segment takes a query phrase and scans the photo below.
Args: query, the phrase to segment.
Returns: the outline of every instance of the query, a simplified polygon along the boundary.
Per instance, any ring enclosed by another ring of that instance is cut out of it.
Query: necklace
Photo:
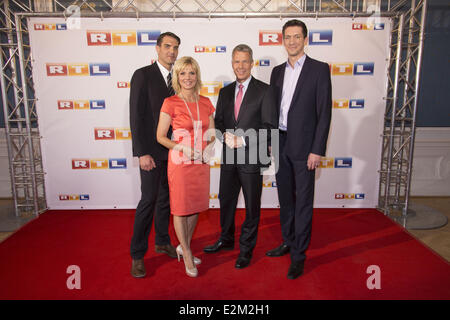
[[[187,103],[182,94],[180,94],[180,96],[184,103],[191,119],[193,125],[194,137],[194,149],[197,144],[200,130],[201,130],[201,124],[199,110],[199,105],[198,100],[196,100],[197,114],[197,121],[195,120],[194,119],[192,114]]]

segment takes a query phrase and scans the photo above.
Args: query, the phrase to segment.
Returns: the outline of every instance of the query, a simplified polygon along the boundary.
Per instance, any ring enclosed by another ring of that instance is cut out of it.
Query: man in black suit
[[[241,229],[240,244],[240,253],[235,265],[236,268],[244,268],[249,265],[256,242],[259,222],[262,188],[262,167],[270,165],[270,159],[267,155],[268,149],[268,138],[267,131],[277,126],[277,118],[272,91],[268,85],[251,76],[251,71],[253,64],[252,49],[246,45],[239,45],[232,51],[232,66],[236,77],[236,81],[221,89],[219,93],[215,117],[215,126],[223,135],[223,147],[219,191],[221,235],[218,241],[214,244],[204,248],[204,252],[211,253],[224,249],[230,250],[234,248],[235,212],[241,187],[244,195],[246,210],[246,217]]]
[[[171,82],[171,69],[177,57],[180,43],[179,37],[169,31],[160,35],[157,40],[156,49],[158,56],[158,61],[135,71],[131,79],[130,102],[130,123],[132,138],[133,156],[139,157],[141,185],[141,198],[136,210],[133,234],[131,242],[131,250],[132,264],[131,273],[133,277],[140,278],[145,277],[146,272],[143,260],[148,248],[148,238],[152,225],[153,218],[155,214],[155,252],[165,253],[173,258],[177,257],[175,249],[171,244],[168,231],[170,216],[169,190],[167,176],[167,168],[168,150],[156,141],[156,131],[161,107],[165,98],[174,94]]]
[[[268,256],[281,256],[291,251],[291,265],[288,272],[288,279],[295,279],[303,273],[304,262],[306,258],[305,252],[310,242],[313,207],[315,174],[315,169],[319,166],[321,158],[325,153],[331,118],[331,82],[329,65],[325,63],[312,59],[304,53],[304,48],[307,44],[307,26],[300,20],[290,20],[283,27],[283,43],[288,55],[288,61],[275,67],[272,71],[270,83],[273,88],[278,107],[280,136],[279,147],[280,152],[278,170],[276,178],[280,208],[280,219],[283,241],[282,245],[267,252]]]

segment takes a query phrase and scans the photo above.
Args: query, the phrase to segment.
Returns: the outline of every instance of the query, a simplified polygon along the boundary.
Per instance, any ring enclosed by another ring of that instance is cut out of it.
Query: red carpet
[[[370,209],[317,209],[314,214],[312,239],[306,262],[304,275],[296,280],[288,280],[286,276],[290,261],[290,257],[268,258],[263,254],[278,245],[281,239],[278,214],[278,210],[263,210],[257,246],[250,267],[238,271],[234,266],[239,250],[222,252],[215,254],[203,254],[202,248],[218,239],[219,215],[217,210],[211,210],[201,215],[193,241],[193,252],[204,261],[199,267],[199,277],[194,279],[186,276],[182,262],[154,252],[154,232],[150,236],[150,249],[145,258],[147,277],[143,279],[135,279],[130,276],[129,246],[134,216],[134,210],[108,211],[50,211],[31,222],[0,244],[0,299],[145,299],[178,300],[229,299],[233,300],[326,299],[450,299],[450,269],[448,263],[378,211]],[[69,265],[78,265],[81,270],[81,289],[69,290],[65,284],[69,275],[66,271]],[[371,274],[366,272],[370,265],[379,265],[381,289],[368,290],[366,283]],[[243,210],[237,213],[237,232],[243,220]],[[172,244],[177,244],[176,236],[171,229]],[[238,244],[239,232],[235,238]]]

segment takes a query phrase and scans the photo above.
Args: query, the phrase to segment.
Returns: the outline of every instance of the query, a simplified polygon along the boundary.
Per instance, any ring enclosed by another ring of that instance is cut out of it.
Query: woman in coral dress
[[[199,95],[201,86],[200,71],[197,61],[190,57],[183,57],[176,61],[173,68],[173,75],[172,86],[177,94],[166,99],[162,105],[157,132],[157,141],[169,149],[168,168],[168,175],[171,213],[174,217],[174,226],[180,244],[177,248],[178,257],[183,256],[187,276],[196,277],[198,273],[196,265],[200,264],[201,260],[193,256],[190,247],[192,237],[198,218],[198,213],[207,210],[209,206],[210,179],[209,156],[212,151],[215,136],[214,129],[214,108],[207,97]],[[172,140],[166,137],[170,126],[172,126],[173,134]]]

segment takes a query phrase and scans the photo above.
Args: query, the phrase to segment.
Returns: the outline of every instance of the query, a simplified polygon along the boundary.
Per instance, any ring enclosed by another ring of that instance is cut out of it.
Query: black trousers
[[[167,177],[167,161],[155,160],[156,167],[149,171],[140,170],[141,186],[141,199],[138,204],[136,211],[134,225],[133,235],[131,241],[130,251],[132,259],[142,259],[145,255],[148,249],[148,238],[151,230],[153,219],[155,220],[155,245],[162,245],[170,244],[170,240],[168,230],[170,219],[170,206],[169,189]]]
[[[235,213],[239,194],[242,187],[245,202],[246,212],[245,220],[241,228],[241,235],[239,240],[241,253],[251,253],[256,245],[257,236],[260,214],[262,187],[263,176],[258,172],[254,173],[248,173],[242,172],[238,166],[232,166],[224,171],[221,167],[220,175],[219,192],[221,233],[220,240],[227,243],[234,243],[235,225]]]
[[[306,259],[305,252],[310,244],[313,207],[315,175],[315,171],[307,169],[307,160],[295,160],[290,158],[287,154],[285,148],[286,134],[280,133],[280,151],[278,172],[276,174],[277,189],[280,206],[280,219],[283,241],[290,247],[291,261],[302,261]]]

